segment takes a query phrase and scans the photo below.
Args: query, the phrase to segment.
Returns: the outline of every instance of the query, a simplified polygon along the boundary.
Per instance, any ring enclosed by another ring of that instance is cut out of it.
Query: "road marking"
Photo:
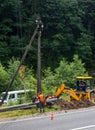
[[[89,125],[91,126],[79,127],[80,128],[68,129],[71,130],[83,130],[83,129],[95,127],[95,125]]]

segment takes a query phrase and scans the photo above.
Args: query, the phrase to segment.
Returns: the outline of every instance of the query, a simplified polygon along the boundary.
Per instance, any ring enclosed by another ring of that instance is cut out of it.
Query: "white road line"
[[[68,129],[71,130],[83,130],[83,129],[95,127],[95,125],[89,125],[91,126],[79,127],[80,128]]]

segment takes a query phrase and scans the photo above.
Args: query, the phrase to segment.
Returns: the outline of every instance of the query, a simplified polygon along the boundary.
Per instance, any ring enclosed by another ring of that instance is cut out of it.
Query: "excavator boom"
[[[84,99],[89,100],[90,100],[90,91],[86,92],[81,91],[83,92],[79,92],[73,89],[69,89],[65,87],[67,86],[65,84],[61,84],[61,85],[57,90],[55,94],[57,98],[61,96],[62,93],[67,93],[71,96],[70,97],[71,100],[75,100],[79,101]]]

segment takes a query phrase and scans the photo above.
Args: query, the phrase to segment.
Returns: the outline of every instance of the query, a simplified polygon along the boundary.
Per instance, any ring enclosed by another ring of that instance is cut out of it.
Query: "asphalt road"
[[[48,115],[42,115],[38,117],[34,117],[28,118],[17,120],[4,122],[0,122],[0,130],[95,130],[95,108],[90,108],[88,109],[78,110],[63,112],[56,114],[54,114],[54,118],[55,119],[51,120],[51,113]]]

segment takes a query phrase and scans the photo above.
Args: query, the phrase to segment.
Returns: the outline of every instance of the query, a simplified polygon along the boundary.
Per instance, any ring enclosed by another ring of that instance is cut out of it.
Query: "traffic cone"
[[[54,114],[52,112],[50,119],[53,120],[54,120]]]

